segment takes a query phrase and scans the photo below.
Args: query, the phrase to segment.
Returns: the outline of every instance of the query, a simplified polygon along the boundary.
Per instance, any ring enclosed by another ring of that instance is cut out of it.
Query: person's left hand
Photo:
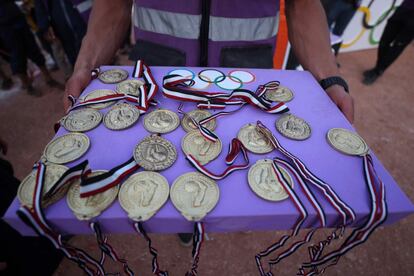
[[[0,138],[0,153],[3,153],[5,155],[7,154],[8,146],[6,142]]]
[[[325,90],[327,91],[326,92],[331,99],[338,107],[342,112],[351,124],[353,123],[354,119],[354,106],[353,99],[350,94],[346,92],[342,86],[336,85],[334,85]]]

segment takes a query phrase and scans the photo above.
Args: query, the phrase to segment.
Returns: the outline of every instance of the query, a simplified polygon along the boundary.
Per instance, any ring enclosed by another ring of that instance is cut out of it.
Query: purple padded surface
[[[295,97],[288,105],[292,113],[303,118],[312,126],[312,136],[304,141],[295,141],[287,139],[278,134],[274,126],[275,120],[281,115],[271,115],[250,106],[245,107],[242,111],[226,117],[219,118],[216,131],[223,143],[223,150],[219,157],[206,166],[214,172],[222,172],[226,166],[224,160],[228,144],[242,126],[259,119],[273,131],[283,146],[296,155],[318,176],[330,184],[340,197],[352,207],[357,216],[356,224],[362,223],[369,212],[368,194],[364,183],[361,158],[344,155],[332,149],[326,141],[325,134],[332,127],[353,128],[308,72],[290,71],[246,69],[256,75],[256,80],[243,87],[254,91],[259,84],[263,84],[271,80],[279,80],[281,84],[289,87],[294,91]],[[207,232],[225,232],[254,230],[291,229],[299,215],[292,202],[288,199],[278,203],[266,201],[256,196],[250,189],[247,183],[247,170],[236,172],[218,183],[220,190],[220,199],[216,207],[204,219]],[[65,165],[72,166],[88,158],[92,169],[109,169],[131,158],[134,146],[143,138],[149,134],[143,127],[143,117],[129,130],[113,131],[107,129],[102,125],[86,133],[92,142],[88,153],[80,159]],[[414,211],[413,205],[373,154],[376,169],[386,186],[387,199],[389,211],[387,224],[396,222]],[[165,233],[192,232],[193,223],[185,220],[169,200],[155,216],[144,224],[149,232]],[[66,199],[63,199],[46,210],[47,219],[62,233],[81,234],[92,233],[87,222],[77,220],[66,204]],[[133,232],[134,230],[126,214],[117,201],[97,218],[106,232],[117,233]],[[173,167],[161,172],[168,179],[170,186],[179,175],[194,170],[185,159],[181,149],[181,139],[185,133],[180,127],[173,132],[162,136],[175,143],[179,156]],[[33,231],[26,226],[16,215],[19,204],[16,198],[3,218],[24,235],[33,235]],[[177,112],[179,102],[162,97],[161,87],[156,97],[161,107]],[[326,212],[328,224],[333,225],[339,218],[334,209],[316,192]],[[300,190],[299,197],[305,202],[309,215],[306,226],[318,226],[315,212]],[[152,71],[157,83],[161,86],[163,76],[175,68],[165,67],[152,67]],[[84,91],[85,95],[93,90],[101,88],[115,89],[115,85],[104,84],[95,79]],[[257,160],[281,155],[275,151],[269,154],[261,155],[249,154],[251,165]],[[184,111],[189,111],[195,108],[195,104],[185,102]],[[64,135],[67,131],[61,127],[56,136]],[[188,68],[196,73],[203,68]],[[133,67],[122,67],[131,73]],[[226,73],[233,69],[219,69]],[[214,84],[208,90],[218,89]],[[298,184],[294,187],[298,192]],[[104,114],[108,109],[101,110]]]

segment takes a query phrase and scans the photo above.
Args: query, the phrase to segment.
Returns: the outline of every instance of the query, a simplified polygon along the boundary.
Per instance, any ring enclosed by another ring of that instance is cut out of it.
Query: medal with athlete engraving
[[[128,78],[128,73],[126,70],[120,69],[109,69],[111,70],[107,70],[100,73],[98,77],[100,81],[104,82],[102,83],[111,84],[118,83]]]
[[[57,164],[64,164],[75,160],[79,158],[85,154],[90,146],[90,142],[89,137],[82,133],[68,133],[52,140],[46,147],[44,151],[44,156],[48,162],[51,162]]]
[[[219,189],[215,181],[197,172],[191,172],[180,176],[175,180],[171,188],[170,195],[173,204],[188,221],[200,221],[215,207],[219,199]]]
[[[271,201],[280,201],[285,199],[289,196],[284,189],[277,177],[272,167],[273,160],[268,159],[258,160],[249,170],[248,175],[248,182],[250,187],[255,194],[264,199]],[[288,173],[285,169],[279,166],[279,168],[284,177],[287,181],[290,186],[293,187],[293,183],[292,179]]]
[[[298,140],[304,140],[310,137],[311,133],[311,129],[308,123],[304,120],[294,115],[290,114],[285,114],[287,115],[282,115],[282,116],[276,123],[276,129],[284,136],[291,139]]]
[[[170,167],[176,161],[177,157],[177,152],[173,144],[167,140],[159,136],[155,135],[151,135],[143,139],[135,148],[133,154],[136,163],[142,167],[146,170],[151,171],[158,171],[166,169]]]
[[[191,154],[200,164],[204,165],[218,157],[222,149],[222,144],[219,139],[215,142],[210,141],[203,137],[204,136],[197,131],[193,131],[188,133],[183,137],[181,144],[183,152],[187,155]]]
[[[73,110],[66,116],[61,120],[61,123],[66,130],[73,132],[85,132],[93,129],[99,125],[102,120],[102,116],[100,112],[92,108],[81,108],[83,109]]]
[[[33,197],[36,180],[36,170],[33,170],[20,184],[17,192],[17,196],[21,204],[31,208],[32,206]],[[42,193],[43,196],[49,191],[56,182],[68,169],[67,167],[60,165],[52,164],[48,164],[46,167],[44,183]],[[66,193],[70,185],[66,185],[65,188],[61,188],[53,197],[47,200],[43,198],[41,203],[43,208],[45,208],[61,199]]]
[[[266,99],[277,102],[287,102],[292,100],[294,96],[292,91],[288,88],[284,86],[280,86],[280,85],[277,87],[272,87],[268,88],[265,94]]]
[[[138,97],[140,95],[140,91],[139,89],[143,84],[144,86],[144,82],[137,80],[132,79],[130,80],[126,80],[121,82],[117,85],[116,90],[119,93],[121,93],[136,96]]]
[[[240,129],[238,134],[238,138],[242,143],[245,147],[248,150],[254,153],[261,154],[269,153],[270,152],[274,150],[274,148],[269,139],[262,133],[257,130],[255,124],[247,124]]]
[[[184,130],[188,132],[199,129],[193,123],[190,118],[190,117],[194,119],[197,123],[198,122],[206,118],[211,116],[211,113],[205,110],[197,109],[187,113],[183,118],[181,124]],[[214,119],[205,124],[203,126],[212,131],[216,128],[216,120]]]
[[[156,133],[168,133],[173,131],[179,126],[180,122],[179,118],[177,114],[169,110],[164,109],[160,109],[152,112],[144,116],[144,126],[149,132]]]
[[[116,94],[114,91],[106,89],[99,89],[91,92],[82,99],[79,100],[82,102],[106,96]],[[110,106],[114,104],[115,102],[116,101],[112,101],[110,102],[102,103],[98,103],[90,105],[89,106],[89,107],[97,109],[102,109]]]
[[[104,123],[107,128],[113,130],[120,130],[125,129],[133,125],[138,119],[140,114],[138,110],[135,106],[125,103],[121,103],[112,107],[104,117]]]
[[[121,207],[128,213],[128,217],[135,221],[145,221],[151,218],[165,203],[168,199],[169,195],[169,186],[165,177],[156,172],[144,171],[135,174],[129,177],[121,186],[118,197]]]
[[[80,220],[89,220],[99,215],[103,211],[109,207],[117,197],[119,186],[115,186],[101,193],[91,196],[83,198],[80,197],[80,185],[79,181],[71,186],[67,194],[67,203],[69,207],[73,212],[76,217]],[[99,170],[100,171],[95,171],[90,174],[89,177],[96,176],[106,172]]]
[[[333,128],[328,131],[327,136],[328,141],[331,146],[335,149],[341,152],[346,154],[351,155],[363,156],[367,154],[369,150],[369,148],[365,141],[356,133],[346,129],[340,128]]]

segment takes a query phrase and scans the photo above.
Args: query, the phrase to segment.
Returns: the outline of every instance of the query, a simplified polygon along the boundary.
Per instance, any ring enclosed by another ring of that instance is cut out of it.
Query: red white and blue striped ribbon
[[[140,167],[135,161],[133,157],[126,162],[115,167],[107,172],[93,177],[85,178],[81,178],[80,191],[80,198],[91,196],[103,192],[119,184],[127,177],[136,171]]]
[[[377,228],[386,221],[387,215],[387,205],[386,200],[385,185],[378,176],[374,168],[372,157],[368,154],[363,157],[363,168],[365,181],[368,189],[370,202],[371,204],[370,213],[366,222],[361,226],[353,230],[351,234],[340,247],[340,248],[324,256],[310,262],[302,264],[302,267],[299,272],[303,275],[314,275],[323,273],[326,267],[319,269],[318,267],[330,262],[331,261],[335,264],[339,258],[355,247],[364,243]],[[309,273],[304,272],[306,268],[312,268]]]
[[[225,171],[219,174],[216,174],[210,171],[204,166],[200,164],[198,160],[194,158],[191,154],[186,154],[186,158],[194,168],[195,168],[201,173],[212,179],[219,180],[223,179],[235,171],[247,169],[249,166],[249,160],[248,156],[247,151],[241,142],[237,138],[233,138],[229,146],[228,154],[226,157],[226,164],[230,167],[227,167]],[[239,165],[233,165],[237,157],[241,152],[244,159],[244,163]]]
[[[134,275],[134,273],[128,265],[127,260],[125,259],[120,258],[114,249],[108,242],[108,238],[104,235],[103,234],[100,226],[98,222],[91,222],[89,225],[92,230],[95,234],[99,247],[103,255],[103,256],[106,255],[110,257],[114,261],[121,263],[123,267],[124,271],[127,275],[132,276]],[[102,266],[104,262],[104,257],[100,257],[102,258],[100,262]]]
[[[187,88],[191,86],[188,79],[179,75],[168,75],[163,78],[163,94],[169,98],[181,101],[188,101],[192,102],[203,103],[203,108],[205,108],[212,104],[225,105],[238,105],[248,103],[268,113],[277,114],[283,113],[289,111],[289,108],[282,102],[277,103],[272,106],[267,100],[257,96],[254,92],[244,89],[236,89],[229,93],[215,92],[195,91]]]
[[[200,250],[202,245],[204,241],[204,232],[205,234],[204,226],[202,222],[196,222],[194,225],[193,241],[192,258],[193,259],[192,263],[191,270],[186,273],[186,276],[197,276],[198,274],[197,270],[198,266]]]
[[[34,169],[36,169],[36,178],[32,204],[32,208],[22,206],[17,212],[20,218],[35,230],[38,234],[47,238],[57,249],[61,250],[68,259],[77,263],[79,267],[83,269],[86,274],[91,275],[105,275],[105,271],[102,265],[83,250],[76,248],[64,243],[60,234],[56,233],[49,225],[43,213],[41,204],[42,194],[44,183],[44,176],[46,168],[43,163],[40,162],[34,165]]]
[[[159,276],[167,276],[169,275],[167,271],[164,271],[160,270],[158,262],[158,252],[152,245],[152,241],[145,230],[141,222],[134,222],[133,226],[136,231],[141,235],[142,235],[147,242],[148,244],[148,248],[151,255],[153,256],[152,261],[152,273]]]

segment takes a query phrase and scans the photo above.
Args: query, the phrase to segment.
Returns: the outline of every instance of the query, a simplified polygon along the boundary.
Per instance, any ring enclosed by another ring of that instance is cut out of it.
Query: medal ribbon
[[[186,276],[196,276],[198,275],[197,271],[199,259],[199,255],[200,253],[201,247],[204,241],[204,232],[205,234],[204,226],[202,222],[197,222],[194,224],[193,243],[192,256],[193,260],[191,270],[186,273]]]
[[[107,242],[108,238],[107,237],[103,235],[101,228],[98,222],[90,222],[90,227],[95,234],[100,249],[102,253],[102,256],[108,255],[114,261],[121,263],[123,267],[124,271],[127,275],[132,276],[134,275],[134,272],[130,269],[126,260],[124,259],[119,258],[118,255],[112,246]],[[104,257],[101,257],[101,265],[103,265],[104,259]]]
[[[249,160],[248,156],[247,151],[241,142],[237,138],[233,138],[231,143],[229,145],[229,149],[228,153],[226,157],[226,163],[229,167],[225,171],[220,174],[216,174],[210,171],[204,166],[200,164],[198,160],[194,158],[191,154],[186,154],[186,158],[194,168],[198,170],[201,173],[212,179],[219,180],[223,179],[235,171],[247,169],[249,166]],[[239,165],[232,165],[235,161],[240,153],[243,153],[244,163]]]
[[[215,92],[195,91],[187,88],[191,86],[193,81],[178,75],[168,75],[163,78],[163,94],[169,98],[181,101],[187,101],[201,103],[203,104],[202,108],[205,108],[212,104],[225,105],[238,105],[248,103],[268,113],[277,114],[283,113],[289,111],[289,108],[282,102],[276,103],[273,107],[269,102],[261,97],[259,97],[251,91],[244,89],[236,89],[229,93]]]
[[[34,167],[37,171],[33,197],[32,208],[28,208],[27,206],[23,206],[16,212],[22,220],[31,227],[41,236],[46,237],[57,249],[61,250],[68,259],[77,263],[79,267],[85,271],[89,275],[106,275],[102,265],[88,254],[82,250],[66,244],[62,241],[62,236],[51,229],[43,213],[41,205],[42,194],[44,182],[44,177],[46,168],[43,163],[39,162]]]
[[[158,251],[152,246],[152,241],[146,232],[141,222],[134,222],[134,228],[138,233],[144,237],[148,244],[148,248],[151,255],[153,256],[152,261],[152,273],[159,276],[168,276],[168,272],[167,271],[163,271],[159,269],[158,258],[157,260],[158,255]]]
[[[380,225],[384,223],[387,217],[387,207],[385,190],[385,186],[375,171],[372,159],[372,157],[368,154],[363,157],[363,164],[364,178],[368,189],[371,206],[370,214],[366,222],[360,228],[355,228],[349,237],[345,241],[338,250],[336,250],[318,259],[311,262],[302,264],[302,267],[299,272],[303,275],[314,275],[325,272],[326,267],[318,270],[318,267],[331,261],[332,263],[328,265],[336,264],[339,258],[348,252],[348,251],[365,242],[369,237]],[[310,272],[305,274],[305,268],[313,268]]]
[[[88,178],[82,178],[80,186],[80,197],[82,198],[98,194],[103,192],[117,185],[130,175],[140,168],[140,167],[135,161],[133,157],[126,162],[115,167],[109,171],[100,175],[95,176]]]

